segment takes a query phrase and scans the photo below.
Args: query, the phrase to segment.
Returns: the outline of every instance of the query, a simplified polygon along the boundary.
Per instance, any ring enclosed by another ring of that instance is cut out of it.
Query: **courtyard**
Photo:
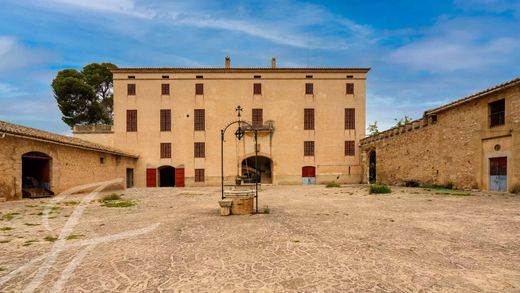
[[[460,292],[487,291],[520,292],[520,197],[507,194],[472,193],[447,190],[432,190],[420,188],[395,188],[389,195],[369,195],[367,186],[351,185],[335,188],[316,186],[266,186],[260,193],[260,211],[267,205],[269,214],[221,217],[218,210],[219,188],[187,188],[128,189],[122,197],[136,204],[128,207],[108,207],[96,200],[87,205],[77,224],[63,241],[64,248],[55,254],[55,261],[42,269],[43,256],[53,250],[60,241],[56,239],[65,224],[75,219],[80,201],[87,195],[71,195],[51,208],[48,217],[49,231],[43,220],[44,208],[51,200],[41,199],[6,202],[0,206],[0,292],[17,292],[32,286],[38,291],[49,292],[58,288],[64,291],[125,292],[147,291],[154,292],[193,291],[280,292],[407,291],[444,291]],[[106,242],[89,240],[106,238]],[[43,271],[37,283],[38,270]]]

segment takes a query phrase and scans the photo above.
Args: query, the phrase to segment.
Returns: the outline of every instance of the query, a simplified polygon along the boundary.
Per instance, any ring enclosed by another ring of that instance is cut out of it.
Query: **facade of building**
[[[362,153],[363,182],[379,182],[389,184],[403,184],[415,182],[427,185],[446,185],[453,184],[456,188],[498,191],[511,191],[520,185],[520,77],[448,104],[425,112],[423,118],[403,126],[390,129],[379,134],[361,140],[360,148]]]
[[[24,197],[36,197],[57,194],[78,186],[117,179],[121,179],[121,183],[116,183],[107,187],[113,189],[123,189],[127,186],[132,186],[132,175],[137,159],[136,155],[75,138],[55,134],[35,129],[0,121],[0,201],[20,199]]]
[[[74,136],[86,140],[110,145],[139,155],[135,172],[135,183],[137,187],[219,185],[221,173],[221,130],[237,118],[236,106],[242,107],[241,118],[258,129],[258,170],[254,168],[255,143],[251,131],[246,131],[246,135],[239,141],[234,137],[235,126],[230,127],[226,133],[224,147],[224,174],[226,183],[234,183],[238,177],[246,181],[258,173],[262,182],[276,184],[296,184],[333,181],[345,183],[359,183],[361,179],[360,157],[356,147],[365,135],[365,84],[368,68],[277,68],[274,59],[270,68],[232,68],[228,57],[224,68],[121,68],[113,70],[114,84],[114,123],[113,127],[99,129],[89,126],[79,126],[74,129]]]

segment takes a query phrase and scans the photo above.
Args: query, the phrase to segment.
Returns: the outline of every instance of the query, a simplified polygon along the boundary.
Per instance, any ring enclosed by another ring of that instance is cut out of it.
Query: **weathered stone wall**
[[[368,182],[369,162],[369,154],[371,150],[376,150],[376,168],[377,172],[376,181],[387,184],[403,184],[409,181],[416,181],[423,184],[445,185],[451,183],[458,188],[471,189],[475,188],[488,189],[489,162],[489,157],[508,156],[508,184],[509,188],[520,182],[519,170],[520,166],[520,158],[516,155],[520,150],[520,144],[518,132],[520,128],[520,87],[517,86],[488,96],[459,105],[437,113],[437,123],[432,123],[430,116],[400,128],[386,131],[376,136],[367,138],[361,141],[363,176],[363,181]],[[502,98],[506,98],[506,125],[490,128],[488,122],[488,103]],[[498,144],[502,146],[500,151],[496,151],[493,147]]]
[[[123,181],[119,184],[110,187],[114,189],[124,189],[126,177],[126,168],[134,168],[136,160],[131,158],[96,151],[61,145],[58,144],[7,135],[3,138],[0,138],[0,200],[22,199],[22,155],[31,152],[41,152],[51,157],[50,177],[51,179],[51,190],[57,194],[70,188],[85,184],[98,182],[121,178]],[[102,165],[99,157],[104,157],[104,162]]]

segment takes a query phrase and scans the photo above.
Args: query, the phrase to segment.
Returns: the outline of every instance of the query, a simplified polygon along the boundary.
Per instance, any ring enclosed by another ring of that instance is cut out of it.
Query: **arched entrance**
[[[171,166],[162,166],[158,168],[159,182],[159,187],[174,187],[175,185],[175,168]]]
[[[377,179],[376,168],[376,152],[377,151],[373,150],[369,153],[369,183],[375,183]]]
[[[259,175],[260,183],[268,184],[272,183],[272,161],[270,158],[263,156],[258,156],[258,171],[255,167],[255,156],[247,158],[243,160],[241,165],[243,182],[248,183],[255,183],[255,175]]]
[[[51,157],[41,152],[28,152],[22,156],[22,191],[23,197],[38,197],[51,195],[55,194],[51,190]]]

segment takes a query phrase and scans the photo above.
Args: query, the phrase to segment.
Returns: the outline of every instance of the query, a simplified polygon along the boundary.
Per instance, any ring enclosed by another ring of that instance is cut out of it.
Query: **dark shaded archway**
[[[159,182],[159,187],[174,187],[175,185],[175,168],[171,166],[162,166],[158,168]]]
[[[260,180],[259,183],[269,184],[272,183],[272,161],[270,158],[263,156],[258,156],[258,170],[255,169],[255,156],[246,158],[242,162],[242,178],[245,183],[255,183],[255,175],[259,175]]]
[[[51,186],[51,164],[52,158],[44,153],[38,152],[28,152],[22,156],[22,191],[23,197],[36,197],[52,195]]]
[[[377,179],[376,166],[376,152],[377,151],[373,150],[369,153],[369,183],[375,183]]]

